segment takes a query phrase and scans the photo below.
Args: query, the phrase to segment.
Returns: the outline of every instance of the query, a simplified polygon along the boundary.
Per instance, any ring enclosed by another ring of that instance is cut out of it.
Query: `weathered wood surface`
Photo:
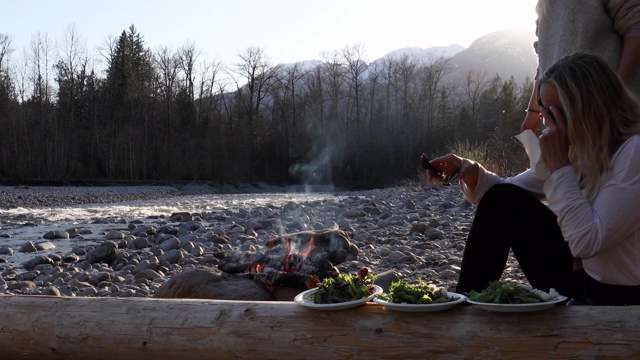
[[[0,357],[10,359],[225,359],[241,358],[264,359],[394,359],[461,358],[568,358],[623,357],[640,358],[640,306],[626,307],[571,307],[557,306],[553,309],[530,313],[494,313],[470,306],[461,306],[440,312],[422,313],[395,312],[373,303],[356,308],[334,311],[318,311],[299,306],[291,302],[252,302],[178,299],[114,298],[76,298],[33,296],[0,296]]]

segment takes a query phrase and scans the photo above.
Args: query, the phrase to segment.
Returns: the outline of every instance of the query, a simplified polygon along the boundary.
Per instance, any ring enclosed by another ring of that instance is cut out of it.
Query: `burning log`
[[[312,276],[295,273],[269,272],[271,273],[248,273],[236,274],[237,276],[256,281],[268,287],[284,287],[296,289],[302,291],[317,287],[317,285],[320,281],[317,276]]]
[[[334,265],[350,260],[356,259],[358,254],[358,248],[350,242],[348,236],[345,232],[337,230],[327,230],[323,231],[307,231],[295,233],[271,239],[265,245],[265,250],[259,253],[255,253],[247,259],[246,253],[239,256],[225,255],[225,263],[218,266],[223,272],[237,274],[269,272],[288,273],[298,273],[317,276],[321,279],[335,274],[337,271]],[[271,279],[275,280],[275,275],[269,275]]]
[[[222,264],[217,267],[224,272],[238,275],[268,273],[271,277],[273,273],[288,274],[296,274],[314,276],[323,279],[327,277],[334,276],[339,273],[336,267],[328,261],[322,259],[316,264],[302,264],[294,269],[292,272],[291,267],[287,269],[273,265],[267,265],[270,263],[256,262],[249,262],[226,264]]]
[[[300,254],[305,256],[311,262],[321,259],[326,260],[334,264],[338,264],[347,261],[357,259],[358,251],[357,247],[350,242],[348,236],[345,232],[338,230],[326,230],[322,231],[305,231],[291,234],[269,240],[266,245],[267,251],[271,253]]]

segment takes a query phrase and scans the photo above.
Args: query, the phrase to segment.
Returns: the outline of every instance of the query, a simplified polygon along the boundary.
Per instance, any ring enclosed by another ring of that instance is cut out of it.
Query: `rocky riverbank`
[[[475,210],[461,195],[457,187],[434,186],[425,188],[408,186],[347,193],[337,198],[308,202],[289,202],[281,206],[270,204],[258,207],[241,207],[236,210],[166,214],[140,219],[121,220],[113,223],[113,228],[99,235],[103,241],[98,245],[82,244],[87,232],[82,227],[52,231],[42,235],[43,239],[30,241],[15,249],[2,244],[2,238],[10,238],[11,234],[0,229],[0,265],[0,292],[8,294],[38,294],[72,296],[152,297],[167,280],[182,272],[204,266],[217,267],[223,260],[216,254],[261,251],[269,238],[302,230],[339,229],[347,232],[359,250],[357,259],[336,265],[341,272],[353,272],[367,266],[375,273],[394,271],[399,278],[409,281],[424,280],[450,289],[455,288],[466,238]],[[47,206],[152,199],[211,191],[211,188],[192,187],[188,189],[168,187],[77,188],[30,188],[0,187],[0,208]],[[504,275],[505,279],[524,281],[521,273],[511,258]],[[59,239],[73,239],[76,244],[69,253],[59,253],[54,246]],[[33,252],[33,257],[21,264],[11,263],[11,256],[17,252]],[[114,219],[99,219],[108,223]]]
[[[25,185],[15,186],[0,186],[0,209],[11,209],[20,207],[27,208],[34,208],[54,206],[67,206],[103,203],[117,203],[121,202],[153,200],[187,195],[210,194],[255,193],[271,191],[282,191],[283,188],[269,186],[264,184],[251,184],[229,185],[220,184],[212,185],[202,184],[198,185],[170,186],[44,186],[29,186]]]

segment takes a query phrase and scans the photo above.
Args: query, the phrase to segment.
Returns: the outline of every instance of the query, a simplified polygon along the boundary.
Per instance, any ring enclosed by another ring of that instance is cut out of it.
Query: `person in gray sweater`
[[[538,0],[536,7],[537,17],[536,41],[533,46],[538,56],[538,68],[534,81],[535,90],[538,74],[544,73],[549,66],[564,56],[579,52],[586,52],[600,56],[615,70],[618,75],[636,94],[640,96],[640,71],[636,71],[640,64],[640,0]],[[520,131],[529,129],[537,133],[540,120],[540,112],[534,90],[533,92]]]

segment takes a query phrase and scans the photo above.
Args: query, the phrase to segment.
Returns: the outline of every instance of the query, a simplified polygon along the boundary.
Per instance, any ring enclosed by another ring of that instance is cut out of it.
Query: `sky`
[[[15,55],[21,56],[35,34],[46,34],[49,39],[60,41],[66,30],[75,25],[77,33],[90,53],[97,54],[97,49],[105,44],[109,37],[116,38],[133,24],[153,51],[163,46],[175,50],[192,42],[201,54],[201,58],[227,65],[239,62],[238,56],[251,47],[259,47],[273,64],[288,63],[321,58],[320,53],[337,51],[359,43],[365,50],[365,59],[372,61],[400,48],[411,47],[425,48],[458,44],[468,48],[475,39],[492,32],[513,28],[535,29],[535,0],[257,0],[19,0],[0,0],[0,33],[11,37]]]

